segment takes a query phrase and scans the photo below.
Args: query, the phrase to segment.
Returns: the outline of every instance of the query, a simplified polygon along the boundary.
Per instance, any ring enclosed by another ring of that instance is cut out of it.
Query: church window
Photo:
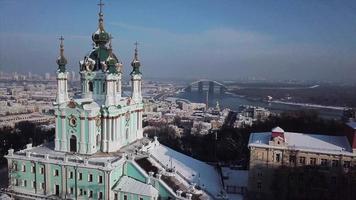
[[[27,180],[23,180],[23,186],[26,187],[27,187]]]
[[[89,198],[92,198],[93,196],[93,191],[91,189],[89,192]]]
[[[32,181],[32,188],[36,188],[36,182],[34,181]]]
[[[100,135],[98,134],[96,138],[96,145],[99,146],[100,144]]]
[[[45,189],[45,183],[43,183],[45,182],[41,183],[41,189]]]
[[[321,159],[321,166],[327,166],[328,162],[327,163],[327,159]]]
[[[22,172],[26,172],[26,165],[24,163],[22,166]]]
[[[118,200],[118,194],[116,192],[114,195],[114,200]]]
[[[142,196],[141,198],[140,196],[139,200],[143,200]]]
[[[102,86],[102,91],[105,92],[106,90],[106,83],[104,82]]]
[[[70,194],[74,194],[74,188],[72,187],[70,187]]]
[[[103,193],[101,192],[99,192],[99,197],[97,198],[102,199],[103,199]]]
[[[33,163],[31,170],[32,173],[35,173],[36,169],[34,164]]]
[[[101,176],[99,176],[99,183],[103,183],[103,177]]]
[[[79,195],[82,196],[83,195],[83,191],[82,187],[79,191]]]
[[[127,200],[127,195],[124,195],[124,200]]]
[[[93,82],[91,81],[88,82],[89,91],[92,92],[93,92]]]
[[[17,186],[19,185],[19,183],[18,179],[14,179],[14,185]]]
[[[13,170],[16,171],[18,170],[17,164],[15,162],[13,165]]]
[[[54,171],[54,176],[59,176],[59,171],[60,170],[56,169]]]
[[[69,176],[70,179],[73,179],[73,171],[70,171]]]
[[[79,172],[79,180],[82,180],[82,174],[83,173]]]
[[[91,182],[93,181],[93,175],[91,174],[89,174],[88,181]]]

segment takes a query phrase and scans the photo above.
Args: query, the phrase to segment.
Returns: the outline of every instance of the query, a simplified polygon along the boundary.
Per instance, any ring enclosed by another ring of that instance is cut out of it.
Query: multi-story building
[[[222,192],[221,177],[214,167],[181,154],[159,144],[157,139],[153,140],[143,136],[142,125],[143,102],[141,92],[141,81],[142,77],[138,55],[137,42],[132,63],[131,80],[132,92],[130,96],[122,96],[121,84],[122,72],[122,65],[117,56],[113,53],[110,34],[105,31],[102,9],[102,5],[100,1],[99,23],[98,30],[91,35],[95,46],[84,58],[80,63],[80,71],[82,92],[80,98],[74,99],[69,97],[67,81],[68,73],[66,67],[67,61],[64,55],[63,39],[61,36],[60,55],[57,60],[58,67],[57,74],[57,92],[54,104],[55,114],[55,141],[34,147],[29,143],[25,149],[15,152],[11,148],[7,155],[9,175],[9,186],[6,192],[17,199],[111,199],[116,200],[197,199],[227,198]]]
[[[317,171],[322,171],[327,179],[326,182],[336,179],[339,174],[347,171],[356,165],[356,130],[356,123],[348,123],[349,137],[345,136],[334,136],[315,134],[307,134],[290,132],[286,132],[279,127],[274,128],[271,132],[251,133],[248,146],[250,150],[250,156],[248,189],[251,199],[281,199],[274,196],[273,191],[280,182],[281,184],[286,177],[288,181],[292,181],[291,176],[297,174],[302,178],[308,172],[308,168]],[[302,186],[296,195],[300,199],[304,199],[305,192]],[[283,191],[289,189],[286,183],[278,193],[282,195]],[[279,177],[282,174],[279,172],[289,169],[285,178]],[[298,183],[293,183],[291,187],[297,188]],[[326,185],[320,189],[330,187]]]

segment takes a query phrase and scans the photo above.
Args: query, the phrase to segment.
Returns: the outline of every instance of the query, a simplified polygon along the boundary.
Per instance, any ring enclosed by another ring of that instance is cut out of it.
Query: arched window
[[[93,82],[91,81],[88,82],[89,91],[92,92],[93,92]]]
[[[72,152],[76,152],[77,150],[77,141],[76,136],[72,135],[70,139],[70,151]]]
[[[102,91],[105,92],[106,90],[106,84],[107,83],[103,82],[103,85],[102,88],[103,86]]]

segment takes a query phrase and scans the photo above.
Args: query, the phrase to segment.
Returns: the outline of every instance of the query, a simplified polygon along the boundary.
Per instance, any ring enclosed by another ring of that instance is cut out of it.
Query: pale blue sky
[[[139,0],[121,1],[105,0],[104,13],[105,27],[114,37],[113,46],[115,52],[123,62],[126,75],[131,70],[130,63],[133,52],[133,44],[137,39],[140,43],[140,55],[143,65],[143,72],[146,77],[235,79],[245,77],[276,79],[321,80],[354,81],[356,72],[356,0],[261,0],[257,1],[227,0]],[[91,49],[91,35],[97,28],[98,0],[63,0],[59,1],[41,0],[0,0],[0,69],[8,71],[31,71],[35,72],[48,71],[54,72],[56,68],[55,60],[58,54],[58,37],[62,34],[65,38],[65,54],[69,62],[68,69],[78,71],[78,61]]]

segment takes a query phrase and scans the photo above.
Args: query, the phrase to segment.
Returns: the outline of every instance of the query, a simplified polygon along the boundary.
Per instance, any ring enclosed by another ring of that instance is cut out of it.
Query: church
[[[7,158],[9,174],[9,185],[6,192],[16,199],[92,199],[135,200],[178,199],[226,199],[220,175],[214,167],[179,153],[160,144],[156,138],[153,139],[143,136],[142,119],[143,112],[141,63],[139,59],[137,43],[135,49],[130,71],[132,91],[130,96],[122,96],[122,81],[123,65],[113,51],[111,36],[104,28],[103,2],[100,2],[98,29],[92,34],[93,48],[79,63],[81,80],[81,97],[73,99],[68,94],[67,71],[66,67],[67,63],[64,53],[64,38],[60,37],[60,54],[57,60],[57,89],[56,100],[53,104],[55,111],[55,140],[38,146],[27,145],[25,149],[16,152],[12,149],[8,150]]]

